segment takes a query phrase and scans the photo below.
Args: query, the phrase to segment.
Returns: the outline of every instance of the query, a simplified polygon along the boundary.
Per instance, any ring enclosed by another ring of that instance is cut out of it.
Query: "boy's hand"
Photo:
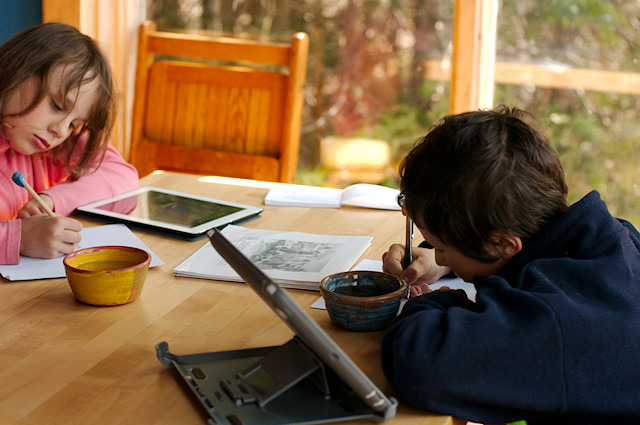
[[[24,256],[40,258],[55,258],[69,253],[75,250],[76,245],[81,239],[80,231],[82,230],[82,225],[79,221],[72,218],[60,216],[52,217],[42,214],[40,215],[35,215],[22,219],[21,233],[20,254]]]
[[[433,283],[450,272],[449,267],[441,267],[436,264],[434,250],[417,247],[413,249],[413,261],[410,266],[403,270],[402,262],[405,250],[404,245],[394,243],[382,257],[383,263],[383,271],[390,274],[396,275],[403,279],[407,284],[412,285],[411,290],[411,296],[419,295],[428,290],[428,284]]]
[[[26,203],[18,213],[17,217],[21,219],[25,219],[25,218],[46,213],[42,208],[39,203],[32,198]],[[54,210],[54,204],[53,199],[49,196],[45,194],[40,194],[41,199],[49,206],[51,210]]]

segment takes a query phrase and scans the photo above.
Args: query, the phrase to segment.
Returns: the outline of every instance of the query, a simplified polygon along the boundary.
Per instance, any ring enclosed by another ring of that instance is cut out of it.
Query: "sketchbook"
[[[347,271],[351,268],[371,244],[372,236],[324,235],[307,233],[253,229],[228,224],[221,233],[246,256],[274,281],[287,288],[319,290],[318,286],[321,279],[331,274]],[[177,276],[241,282],[244,281],[225,260],[215,251],[210,243],[206,244],[174,269],[174,274]]]
[[[299,185],[286,185],[276,186],[270,189],[264,200],[265,205],[280,206],[293,206],[327,208],[338,208],[344,205],[376,209],[401,210],[397,202],[399,190],[379,185],[361,183],[352,185],[344,189]]]

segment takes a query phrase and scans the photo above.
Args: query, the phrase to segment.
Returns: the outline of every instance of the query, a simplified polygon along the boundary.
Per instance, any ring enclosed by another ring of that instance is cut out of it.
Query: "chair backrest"
[[[296,171],[299,149],[303,94],[309,43],[306,33],[294,33],[291,44],[267,43],[233,38],[163,32],[158,32],[154,22],[146,22],[140,25],[134,102],[132,116],[131,161],[142,177],[157,169],[285,182],[292,182]]]

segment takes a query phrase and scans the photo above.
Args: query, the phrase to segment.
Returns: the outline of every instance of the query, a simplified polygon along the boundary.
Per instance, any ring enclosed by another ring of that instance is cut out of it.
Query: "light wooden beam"
[[[573,68],[566,66],[513,62],[495,62],[495,84],[520,85],[527,85],[539,88],[547,88],[592,91],[610,93],[619,93],[636,95],[640,93],[640,73]],[[424,79],[432,81],[449,81],[451,76],[451,65],[449,61],[429,60],[425,62]]]
[[[496,0],[455,0],[453,39],[453,53],[451,79],[451,91],[450,112],[453,114],[492,106],[495,54],[496,25],[498,5]]]

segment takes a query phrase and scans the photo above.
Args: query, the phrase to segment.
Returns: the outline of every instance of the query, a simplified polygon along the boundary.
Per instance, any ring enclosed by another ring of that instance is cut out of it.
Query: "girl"
[[[0,264],[17,264],[20,255],[50,259],[71,252],[80,240],[81,223],[67,216],[79,205],[119,194],[137,188],[138,176],[134,167],[128,164],[108,142],[115,117],[116,102],[114,84],[107,60],[92,39],[68,25],[59,23],[44,23],[26,30],[16,35],[0,47]],[[25,190],[12,182],[12,174],[20,170],[27,181],[58,216],[52,217],[47,216]]]

